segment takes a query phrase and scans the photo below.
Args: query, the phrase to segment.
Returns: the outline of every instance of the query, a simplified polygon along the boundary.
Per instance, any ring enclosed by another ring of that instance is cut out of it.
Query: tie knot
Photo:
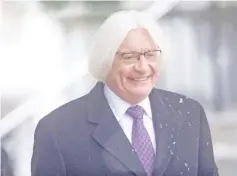
[[[126,112],[126,113],[135,119],[142,119],[145,112],[145,111],[141,106],[137,105],[135,106],[129,107]]]

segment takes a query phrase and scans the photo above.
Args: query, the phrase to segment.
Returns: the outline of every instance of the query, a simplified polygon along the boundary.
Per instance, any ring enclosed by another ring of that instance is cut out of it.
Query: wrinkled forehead
[[[129,31],[124,39],[121,44],[119,48],[120,50],[123,49],[130,49],[139,50],[144,50],[155,49],[159,47],[155,42],[147,29],[143,27],[140,26],[135,29],[133,29]]]

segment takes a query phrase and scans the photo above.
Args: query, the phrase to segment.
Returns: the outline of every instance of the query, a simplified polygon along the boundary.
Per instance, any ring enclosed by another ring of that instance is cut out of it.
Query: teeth
[[[146,78],[134,78],[135,81],[144,81],[149,77],[144,77]]]

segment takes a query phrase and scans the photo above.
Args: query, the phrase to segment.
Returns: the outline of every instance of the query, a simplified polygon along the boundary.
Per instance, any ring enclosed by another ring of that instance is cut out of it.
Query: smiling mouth
[[[130,80],[138,82],[146,81],[149,77],[150,79],[150,76],[148,76],[146,77],[133,78],[129,78]]]

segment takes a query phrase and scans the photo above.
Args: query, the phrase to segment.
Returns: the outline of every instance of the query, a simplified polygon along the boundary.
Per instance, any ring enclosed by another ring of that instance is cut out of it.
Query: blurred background
[[[34,1],[1,1],[0,47],[1,113],[0,131],[1,139],[1,160],[2,174],[8,172],[8,175],[21,176],[30,176],[30,164],[35,126],[41,118],[57,107],[88,92],[90,87],[94,84],[94,80],[88,77],[87,66],[87,56],[91,42],[96,31],[105,19],[113,12],[124,9],[130,9],[149,12],[156,18],[164,32],[169,47],[165,69],[157,86],[164,89],[178,92],[196,99],[205,107],[212,134],[216,161],[219,168],[220,176],[236,176],[237,170],[237,71],[237,44],[237,1],[167,1],[163,0],[155,1]]]

